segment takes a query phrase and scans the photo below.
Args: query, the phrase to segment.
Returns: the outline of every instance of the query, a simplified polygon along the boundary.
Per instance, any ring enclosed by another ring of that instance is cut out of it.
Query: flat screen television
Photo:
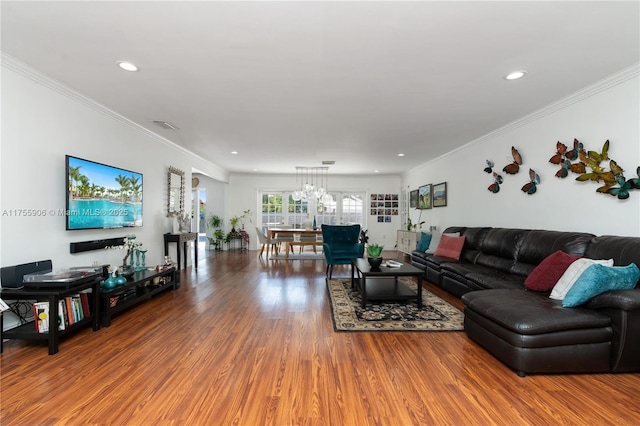
[[[142,226],[143,218],[143,174],[67,155],[66,160],[66,230],[95,229],[104,229]]]

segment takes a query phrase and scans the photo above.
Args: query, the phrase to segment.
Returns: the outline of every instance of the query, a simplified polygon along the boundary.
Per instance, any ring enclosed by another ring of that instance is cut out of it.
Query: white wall
[[[219,167],[191,154],[52,80],[25,66],[3,56],[1,81],[2,87],[1,171],[0,176],[1,195],[0,204],[1,220],[0,265],[5,266],[51,258],[56,269],[74,266],[89,265],[94,261],[119,265],[124,254],[119,251],[98,250],[75,254],[69,253],[69,243],[73,242],[120,237],[132,232],[148,248],[147,264],[153,265],[161,262],[164,256],[163,233],[173,231],[172,221],[166,217],[168,167],[173,166],[186,172],[186,191],[187,203],[190,191],[191,171],[194,167],[222,180],[226,180],[226,173]],[[17,216],[11,213],[20,209],[65,210],[65,158],[67,154],[142,173],[144,202],[143,227],[128,229],[65,231],[65,217],[48,215],[35,217]]]
[[[377,223],[377,217],[369,215],[369,197],[371,193],[392,193],[401,194],[400,176],[379,175],[361,176],[338,176],[329,174],[328,181],[328,187],[330,191],[338,191],[361,192],[365,193],[364,210],[365,223],[362,229],[368,229],[369,241],[384,245],[385,248],[392,249],[396,243],[396,232],[400,227],[400,216],[392,216],[392,223]],[[255,229],[261,200],[257,194],[261,191],[290,191],[296,189],[296,182],[295,175],[269,175],[231,174],[229,178],[229,187],[228,208],[224,218],[241,215],[244,210],[251,209],[252,217],[252,225],[246,227],[251,237],[251,248],[256,248],[257,240]],[[227,219],[225,224],[227,231],[231,228]]]
[[[640,162],[640,122],[638,66],[634,72],[615,76],[516,123],[438,159],[406,173],[403,177],[403,188],[413,190],[424,184],[446,181],[448,185],[448,206],[424,211],[421,219],[442,230],[448,226],[484,226],[530,228],[589,232],[597,235],[606,234],[640,236],[640,190],[632,191],[629,199],[623,201],[609,195],[594,192],[600,185],[593,182],[575,182],[576,173],[560,180],[554,176],[559,167],[547,162],[555,152],[557,140],[571,146],[575,137],[584,144],[587,149],[599,151],[606,140],[610,140],[609,156],[625,169],[626,178],[634,177]],[[487,189],[494,179],[483,171],[487,159],[495,161],[496,168],[504,179],[500,192],[494,195]],[[512,145],[518,148],[524,163],[517,175],[508,175],[501,170],[509,161]],[[529,181],[528,168],[533,168],[542,179],[536,194],[526,195],[520,188]],[[418,216],[418,211],[414,210],[409,214],[414,222]]]

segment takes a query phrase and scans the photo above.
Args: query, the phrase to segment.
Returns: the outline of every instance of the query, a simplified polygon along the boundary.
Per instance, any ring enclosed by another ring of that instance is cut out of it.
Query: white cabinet
[[[417,232],[398,230],[397,233],[397,249],[401,252],[410,255],[416,248],[420,232]]]

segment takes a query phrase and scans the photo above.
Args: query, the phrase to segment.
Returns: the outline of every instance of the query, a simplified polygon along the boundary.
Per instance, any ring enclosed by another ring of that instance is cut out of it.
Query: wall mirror
[[[181,217],[184,215],[184,211],[185,173],[182,171],[173,167],[169,167],[168,174],[168,181],[167,216],[171,217],[176,216]]]

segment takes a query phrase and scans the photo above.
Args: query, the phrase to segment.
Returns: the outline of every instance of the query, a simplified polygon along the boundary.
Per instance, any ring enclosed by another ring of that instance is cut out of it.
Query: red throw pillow
[[[544,259],[529,275],[525,281],[525,288],[529,290],[542,292],[551,291],[555,285],[570,265],[581,257],[569,254],[562,251],[556,251]]]
[[[464,245],[465,240],[465,236],[455,237],[451,237],[443,234],[437,249],[436,248],[435,256],[447,257],[459,260],[462,249]]]

